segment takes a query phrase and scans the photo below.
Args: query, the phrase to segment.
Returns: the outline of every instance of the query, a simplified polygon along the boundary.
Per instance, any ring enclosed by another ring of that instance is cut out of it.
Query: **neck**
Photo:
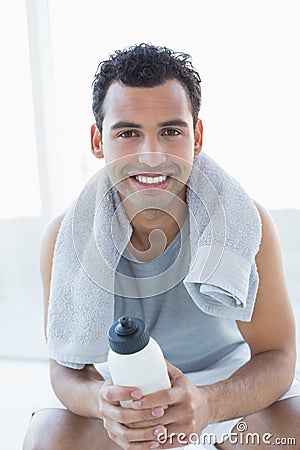
[[[132,216],[131,224],[133,228],[132,236],[128,247],[131,253],[139,260],[143,262],[148,262],[158,257],[169,246],[180,230],[186,217],[187,211],[187,205],[181,200],[175,200],[163,211],[159,209],[146,209]]]

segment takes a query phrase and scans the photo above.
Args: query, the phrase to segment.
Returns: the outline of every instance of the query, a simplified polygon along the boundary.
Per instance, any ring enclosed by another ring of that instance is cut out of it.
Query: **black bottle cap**
[[[135,353],[143,349],[148,343],[150,338],[148,333],[145,327],[145,323],[141,319],[137,318],[131,318],[127,316],[121,316],[117,321],[113,323],[108,332],[108,337],[111,349],[115,352],[119,354],[130,354]]]

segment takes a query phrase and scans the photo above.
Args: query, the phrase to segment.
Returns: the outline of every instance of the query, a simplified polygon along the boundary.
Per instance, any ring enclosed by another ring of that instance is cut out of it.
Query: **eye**
[[[162,134],[168,136],[177,136],[182,134],[179,130],[171,128],[169,129],[165,129]]]
[[[128,130],[124,131],[117,136],[123,138],[127,138],[136,137],[137,135],[137,133],[135,131],[131,130]]]

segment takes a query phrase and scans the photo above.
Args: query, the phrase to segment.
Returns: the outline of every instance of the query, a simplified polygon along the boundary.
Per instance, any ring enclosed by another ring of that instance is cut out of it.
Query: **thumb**
[[[180,378],[185,375],[183,373],[183,372],[175,366],[170,363],[167,359],[165,359],[167,367],[169,377],[172,385]]]

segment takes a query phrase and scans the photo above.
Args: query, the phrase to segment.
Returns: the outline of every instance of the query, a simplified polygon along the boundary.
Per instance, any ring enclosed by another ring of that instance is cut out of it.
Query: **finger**
[[[128,425],[135,423],[141,423],[144,425],[136,428],[148,427],[152,425],[152,423],[148,422],[154,419],[157,421],[154,424],[158,424],[165,412],[163,408],[159,408],[143,410],[134,410],[130,408],[124,408],[113,404],[108,402],[104,402],[102,409],[102,416],[106,417],[113,420],[123,424]]]
[[[172,379],[176,379],[182,376],[183,376],[183,372],[175,366],[173,366],[166,358],[165,360],[169,376]]]
[[[142,428],[159,425],[160,424],[164,425],[168,423],[170,423],[163,417],[159,417],[161,418],[151,419],[147,421],[133,422],[126,425],[130,428]]]
[[[185,410],[183,409],[181,405],[174,405],[164,410],[164,415],[156,419],[150,420],[146,422],[138,422],[129,424],[129,428],[140,428],[154,426],[160,424],[165,426],[168,430],[170,426],[175,423],[181,423],[186,421],[187,414]],[[147,409],[143,411],[148,411]]]
[[[185,397],[185,391],[183,387],[179,384],[171,388],[163,390],[150,394],[146,395],[142,398],[138,400],[134,400],[132,403],[132,409],[146,409],[153,408],[166,405],[173,405],[184,401]]]
[[[144,395],[140,389],[133,387],[126,387],[113,385],[109,380],[106,380],[101,387],[100,394],[103,399],[109,402],[116,402],[126,400],[139,399]]]
[[[136,430],[130,429],[124,425],[110,420],[105,420],[105,427],[110,438],[119,444],[123,448],[128,448],[129,444],[130,444],[130,448],[137,448],[139,449],[143,447],[131,447],[135,443],[144,443],[147,445],[142,448],[150,448],[151,443],[157,442],[157,436],[160,435],[166,434],[166,428],[160,425],[160,426],[145,428]]]

